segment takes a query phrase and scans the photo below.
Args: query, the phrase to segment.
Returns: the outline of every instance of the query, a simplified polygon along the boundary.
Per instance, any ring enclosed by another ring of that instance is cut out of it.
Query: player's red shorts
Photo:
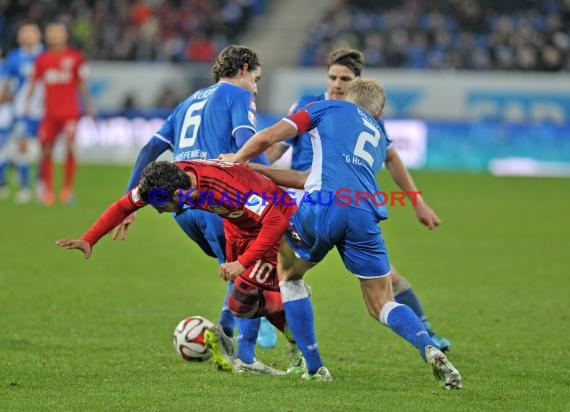
[[[246,318],[266,317],[280,330],[284,330],[285,322],[283,307],[280,294],[276,267],[277,263],[278,245],[274,245],[263,257],[247,268],[245,272],[234,280],[234,288],[228,297],[227,304],[229,308],[235,316]],[[230,238],[226,244],[226,258],[229,262],[237,260],[237,257],[245,251],[256,238]]]
[[[267,290],[279,290],[279,284],[277,274],[277,269],[278,244],[275,244],[263,257],[255,262],[240,276],[246,283],[259,288]],[[249,245],[255,241],[255,237],[249,238],[231,238],[226,241],[226,258],[228,262],[236,261],[238,256],[242,254],[248,249]]]
[[[41,122],[38,133],[39,139],[41,144],[54,144],[58,135],[61,133],[65,134],[66,139],[74,140],[77,127],[78,118],[74,115],[69,117],[45,117]]]

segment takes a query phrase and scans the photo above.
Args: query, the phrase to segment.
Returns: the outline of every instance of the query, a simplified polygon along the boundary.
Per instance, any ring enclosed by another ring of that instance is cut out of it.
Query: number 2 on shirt
[[[379,131],[371,122],[364,118],[362,119],[366,128],[374,132],[374,136],[366,131],[364,131],[359,134],[357,142],[354,149],[354,155],[361,158],[367,162],[371,168],[372,166],[373,168],[374,158],[370,153],[365,150],[365,144],[368,143],[372,144],[376,148],[380,141],[381,135]]]

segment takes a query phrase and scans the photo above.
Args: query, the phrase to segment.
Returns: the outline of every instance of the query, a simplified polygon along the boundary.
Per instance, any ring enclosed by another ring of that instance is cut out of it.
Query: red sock
[[[71,191],[75,175],[76,168],[76,164],[75,155],[69,151],[66,158],[64,168],[64,188]]]
[[[264,307],[262,309],[262,315],[266,317],[276,328],[282,332],[286,331],[285,330],[286,324],[285,315],[281,299],[281,295],[279,291],[273,291],[263,290],[264,303]]]
[[[41,166],[40,164],[41,172],[41,176],[42,180],[45,185],[46,192],[51,193],[53,192],[53,163],[52,159],[50,155],[44,155],[41,159]]]

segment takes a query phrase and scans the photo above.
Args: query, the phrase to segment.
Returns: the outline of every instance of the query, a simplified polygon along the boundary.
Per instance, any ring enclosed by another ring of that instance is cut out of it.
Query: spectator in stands
[[[0,48],[6,50],[15,46],[15,32],[24,20],[37,22],[41,25],[50,21],[56,21],[64,23],[71,28],[71,33],[77,46],[85,49],[88,58],[95,59],[128,60],[151,60],[211,62],[210,56],[214,56],[244,30],[254,14],[263,12],[266,0],[220,0],[215,2],[207,0],[188,0],[166,1],[138,0],[128,2],[103,0],[43,1],[19,0],[0,5]],[[191,53],[185,53],[187,38],[196,33],[200,33],[200,41],[189,43]]]
[[[380,67],[427,68],[436,69],[468,69],[533,70],[556,71],[567,69],[570,56],[570,1],[563,0],[543,2],[527,1],[456,0],[452,2],[440,0],[428,1],[418,0],[397,1],[387,0],[347,0],[338,2],[325,13],[322,20],[313,25],[300,59],[302,65],[323,65],[322,56],[340,45],[362,49],[369,65]]]

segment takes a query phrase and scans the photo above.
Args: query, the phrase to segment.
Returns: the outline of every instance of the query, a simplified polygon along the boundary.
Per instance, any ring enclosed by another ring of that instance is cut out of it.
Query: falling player
[[[241,165],[233,165],[214,160],[152,163],[145,168],[138,186],[108,208],[79,240],[60,240],[55,243],[62,247],[81,250],[88,258],[96,242],[129,215],[138,209],[149,204],[159,212],[181,212],[186,206],[220,216],[224,221],[224,229],[227,238],[226,255],[228,261],[220,266],[220,276],[227,280],[233,280],[235,284],[228,297],[228,305],[233,314],[241,318],[257,318],[265,315],[281,332],[286,333],[285,320],[278,285],[276,270],[279,242],[289,225],[289,218],[297,209],[293,200],[272,181]],[[255,360],[233,359],[230,339],[226,336],[221,327],[217,326],[206,332],[206,342],[218,351],[214,351],[215,360],[222,369],[276,375],[283,374]],[[271,193],[274,197],[261,199],[257,193]],[[289,335],[289,343],[295,343]]]

